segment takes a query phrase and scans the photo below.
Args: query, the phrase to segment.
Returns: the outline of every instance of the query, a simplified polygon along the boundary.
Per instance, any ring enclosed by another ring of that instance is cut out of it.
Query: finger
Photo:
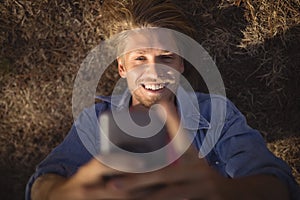
[[[85,188],[83,195],[84,199],[89,200],[89,199],[93,200],[98,199],[133,199],[133,196],[126,192],[122,191],[118,191],[107,188],[102,186],[102,187]]]
[[[103,164],[98,160],[94,158],[86,164],[80,168],[79,169],[77,173],[76,173],[73,180],[79,182],[84,185],[85,184],[89,185],[102,183],[103,182],[102,177],[105,174],[109,174],[120,173],[120,172],[116,170],[106,166]]]
[[[129,172],[133,170],[133,169],[137,170],[141,170],[145,169],[146,165],[145,160],[141,159],[140,157],[124,153],[116,153],[112,152],[110,153],[105,155],[101,155],[101,160],[107,165],[111,168],[115,169],[121,172]]]
[[[187,151],[187,153],[191,152],[195,154],[197,153],[196,149],[192,146],[191,146],[193,139],[183,128],[181,125],[180,120],[179,114],[178,114],[176,106],[173,104],[168,103],[164,102],[160,102],[159,106],[160,105],[163,109],[156,109],[158,113],[158,116],[163,119],[166,119],[166,125],[168,132],[169,137],[172,141],[172,147],[176,154],[177,155],[181,155],[185,152]]]
[[[176,200],[195,199],[205,199],[206,193],[204,189],[203,189],[198,185],[192,182],[190,183],[183,183],[170,185],[157,191],[147,195],[144,200],[154,200],[169,199]]]
[[[198,163],[192,163],[194,164],[186,165],[170,166],[160,170],[154,172],[150,172],[141,174],[132,174],[119,178],[114,179],[107,184],[119,190],[130,191],[161,184],[172,184],[178,182],[190,181],[198,179],[202,177],[201,169],[201,165]]]
[[[150,186],[142,188],[141,188],[134,190],[133,190],[128,193],[131,194],[134,199],[144,199],[144,197],[157,191],[162,189],[163,188],[167,186],[164,184],[157,184],[155,185]]]

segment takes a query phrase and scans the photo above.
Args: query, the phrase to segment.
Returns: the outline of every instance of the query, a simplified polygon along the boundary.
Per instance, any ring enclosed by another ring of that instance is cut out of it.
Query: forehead
[[[156,50],[161,52],[162,53],[172,52],[178,54],[178,48],[176,40],[172,32],[166,30],[156,29],[141,29],[137,30],[128,32],[127,36],[124,38],[121,55],[122,54],[126,54],[130,52],[146,52],[152,50]]]

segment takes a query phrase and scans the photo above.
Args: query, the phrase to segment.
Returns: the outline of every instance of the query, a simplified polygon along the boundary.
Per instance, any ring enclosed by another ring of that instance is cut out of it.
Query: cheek
[[[172,79],[170,80],[174,80],[176,82],[178,81],[181,75],[181,73],[177,70],[179,69],[173,68],[169,68],[168,71],[165,72],[166,77]]]
[[[144,74],[141,71],[137,70],[131,70],[129,71],[128,71],[126,75],[127,81],[128,86],[129,90],[133,91],[139,87],[138,83],[137,83],[139,78]]]
[[[183,61],[178,61],[176,64],[176,66],[174,66],[174,70],[175,68],[179,73],[183,73],[184,69],[184,66]]]

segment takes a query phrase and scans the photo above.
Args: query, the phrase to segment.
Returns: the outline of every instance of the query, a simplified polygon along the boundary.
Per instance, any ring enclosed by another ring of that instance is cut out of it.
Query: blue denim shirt
[[[245,118],[241,113],[228,99],[219,96],[200,93],[196,93],[196,97],[199,105],[198,121],[199,125],[196,131],[194,142],[195,147],[200,151],[205,138],[210,137],[207,141],[217,140],[215,145],[204,152],[205,157],[210,166],[214,168],[226,177],[233,178],[241,177],[260,174],[269,174],[277,177],[285,183],[288,187],[293,200],[300,199],[300,192],[299,187],[292,175],[290,167],[282,160],[273,155],[267,148],[264,140],[260,133],[247,125]],[[100,138],[98,123],[97,119],[102,112],[116,108],[121,109],[127,106],[131,97],[128,91],[116,101],[111,99],[115,97],[97,97],[103,101],[96,104],[90,108],[84,110],[75,122],[70,131],[62,143],[53,150],[37,167],[35,172],[31,177],[27,185],[25,196],[26,200],[30,200],[30,193],[33,182],[41,175],[49,173],[54,173],[65,177],[69,177],[76,173],[79,168],[90,160],[99,153]],[[214,135],[215,127],[213,127],[218,125],[212,121],[212,107],[217,110],[223,106],[221,105],[226,105],[226,111],[219,135]],[[186,109],[183,102],[177,103],[182,117],[185,128],[189,128],[197,115],[194,109]]]

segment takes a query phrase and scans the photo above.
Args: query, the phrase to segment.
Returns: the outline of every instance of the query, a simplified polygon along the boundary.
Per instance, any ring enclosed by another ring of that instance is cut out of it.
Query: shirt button
[[[215,164],[217,165],[221,162],[218,161],[216,161]]]

